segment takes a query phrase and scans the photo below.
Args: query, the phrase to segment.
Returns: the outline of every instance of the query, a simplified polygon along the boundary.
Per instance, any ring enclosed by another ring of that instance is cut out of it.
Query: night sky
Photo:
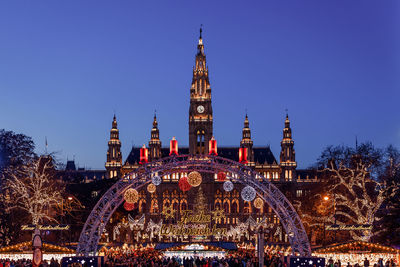
[[[390,144],[400,147],[400,0],[372,1],[363,0],[307,1],[147,1],[51,0],[45,1],[0,1],[0,128],[32,136],[37,146],[37,153],[44,153],[46,135],[50,152],[56,152],[63,162],[74,157],[80,167],[103,169],[113,114],[117,115],[124,161],[132,145],[140,146],[149,141],[154,110],[157,110],[161,138],[164,146],[175,135],[180,145],[187,146],[189,94],[200,24],[204,25],[203,35],[212,91],[214,118],[214,133],[219,145],[239,145],[246,108],[248,112],[254,145],[269,145],[278,159],[286,108],[291,120],[297,160],[300,167],[307,167],[315,162],[323,148],[331,144],[354,145],[357,135],[359,142],[370,141],[380,147]]]

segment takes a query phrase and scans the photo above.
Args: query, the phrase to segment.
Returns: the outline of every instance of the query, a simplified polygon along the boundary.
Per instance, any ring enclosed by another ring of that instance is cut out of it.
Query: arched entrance
[[[237,162],[217,156],[181,155],[167,157],[144,165],[133,172],[125,176],[115,183],[102,197],[93,209],[86,222],[81,233],[77,250],[77,255],[81,255],[88,256],[96,253],[99,240],[105,226],[114,212],[123,202],[123,194],[127,188],[133,188],[137,189],[151,182],[151,177],[155,175],[168,175],[178,169],[183,172],[187,172],[196,171],[206,173],[216,173],[220,171],[235,174],[229,179],[233,182],[249,185],[256,189],[257,193],[271,208],[278,217],[287,235],[292,248],[292,254],[298,253],[302,256],[311,256],[311,250],[307,235],[300,219],[294,208],[280,190],[260,174],[253,170]]]

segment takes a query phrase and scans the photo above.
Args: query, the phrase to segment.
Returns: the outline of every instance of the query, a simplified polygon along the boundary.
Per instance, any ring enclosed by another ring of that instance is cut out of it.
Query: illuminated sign
[[[339,225],[335,224],[337,225],[327,225],[325,226],[325,230],[334,230],[332,231],[341,230],[349,231],[360,230],[372,230],[372,225],[367,224],[361,225]]]
[[[32,231],[36,229],[36,228],[40,230],[46,231],[61,230],[68,230],[70,229],[70,225],[38,225],[36,226],[32,224],[28,224],[30,225],[23,225],[21,226],[21,230],[25,230]]]
[[[176,224],[162,224],[160,231],[160,235],[167,236],[205,236],[226,235],[228,229],[224,228],[218,228],[215,223],[211,228],[211,224],[213,220],[216,222],[221,219],[225,218],[222,210],[218,210],[214,211],[210,214],[205,213],[201,210],[199,213],[195,213],[191,210],[183,210],[180,221]],[[167,213],[163,214],[167,217]]]

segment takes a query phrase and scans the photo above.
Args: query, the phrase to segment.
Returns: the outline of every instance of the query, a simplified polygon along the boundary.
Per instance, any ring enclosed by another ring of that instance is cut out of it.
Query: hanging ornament
[[[217,177],[218,181],[225,181],[226,177],[226,176],[225,172],[221,172],[223,171],[219,172],[218,171]]]
[[[223,189],[228,192],[232,191],[234,187],[234,186],[232,182],[228,180],[229,181],[225,181],[223,185]]]
[[[126,211],[130,211],[134,209],[135,206],[134,203],[124,202],[124,205],[123,205]]]
[[[150,183],[147,187],[147,191],[150,193],[154,193],[156,190],[156,186],[152,183]]]
[[[253,201],[256,196],[256,191],[253,187],[249,186],[245,186],[242,190],[241,192],[241,196],[243,200],[248,201]]]
[[[202,177],[200,173],[196,171],[194,171],[189,173],[188,178],[187,180],[189,184],[193,187],[195,187],[199,186],[202,182]]]
[[[254,200],[253,204],[255,208],[260,209],[262,208],[264,204],[263,200],[259,197],[258,197]]]
[[[179,187],[182,191],[186,191],[191,190],[189,189],[193,186],[191,186],[188,181],[188,177],[181,177],[179,180],[178,187],[179,185]]]
[[[161,184],[162,180],[160,176],[156,175],[157,176],[152,177],[152,183],[157,186]]]
[[[124,196],[125,201],[130,203],[134,203],[138,201],[139,195],[136,189],[130,188],[129,189],[125,191]]]

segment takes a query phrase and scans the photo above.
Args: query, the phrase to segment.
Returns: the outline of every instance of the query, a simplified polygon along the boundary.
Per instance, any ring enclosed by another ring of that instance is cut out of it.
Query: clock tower
[[[202,37],[202,30],[200,27],[200,35],[197,47],[197,52],[195,61],[195,65],[193,69],[193,77],[190,92],[189,123],[189,154],[208,154],[208,144],[213,135],[213,120],[211,100],[211,91],[208,73],[208,68],[206,64],[206,59]]]

